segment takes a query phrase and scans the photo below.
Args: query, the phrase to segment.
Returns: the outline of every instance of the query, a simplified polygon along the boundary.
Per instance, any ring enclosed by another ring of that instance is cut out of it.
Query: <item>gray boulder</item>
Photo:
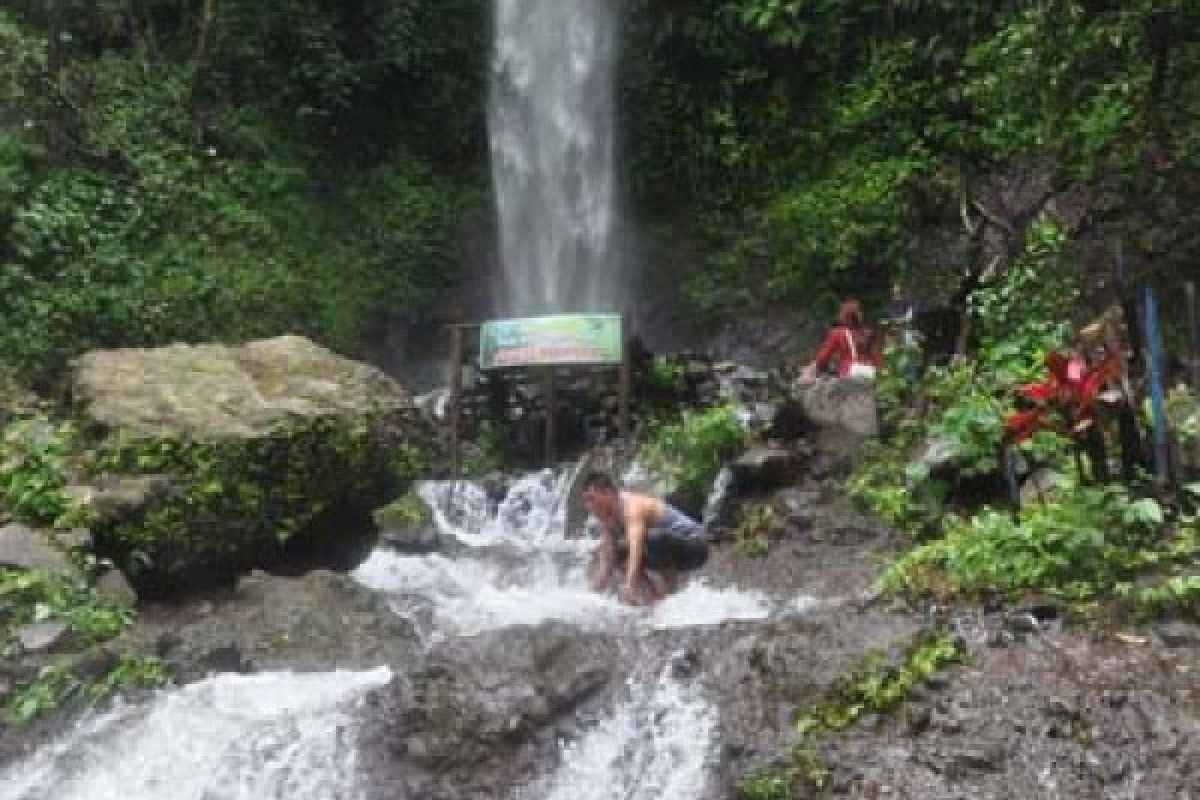
[[[879,432],[878,411],[874,384],[868,381],[849,378],[822,378],[798,385],[799,398],[806,415],[816,430],[816,443],[821,453],[836,455],[853,455],[866,440],[877,436]]]
[[[320,570],[295,578],[277,577],[257,572],[240,580],[235,591],[216,603],[192,603],[178,608],[163,619],[147,618],[118,642],[122,647],[139,651],[157,650],[180,681],[196,680],[213,671],[370,669],[381,665],[402,666],[414,658],[421,648],[412,625],[391,611],[385,597],[362,587],[350,577]]]
[[[73,362],[71,396],[90,426],[108,434],[98,450],[109,472],[73,489],[76,499],[95,511],[97,552],[113,561],[141,589],[203,585],[225,581],[277,559],[295,539],[306,553],[329,553],[321,563],[347,564],[369,539],[371,510],[403,491],[429,453],[429,434],[406,391],[378,369],[342,357],[299,336],[283,336],[239,346],[203,345],[90,352]]]
[[[15,523],[0,527],[0,566],[15,567],[45,572],[64,577],[76,577],[76,570],[67,553],[53,544],[51,538],[47,535],[21,524]]]
[[[21,626],[14,635],[22,650],[27,653],[40,653],[53,650],[63,644],[69,632],[69,626],[64,621],[47,621]]]
[[[369,695],[359,736],[360,763],[372,777],[369,798],[422,798],[426,800],[453,800],[494,796],[494,788],[527,785],[556,761],[560,737],[578,732],[580,711],[599,704],[607,688],[615,682],[616,645],[606,637],[583,634],[569,626],[545,625],[534,628],[515,628],[471,638],[450,640],[424,657],[414,669],[397,675],[390,685]]]
[[[393,380],[375,368],[342,357],[300,336],[282,336],[235,347],[220,345],[175,345],[153,349],[126,349],[89,352],[73,363],[72,395],[87,417],[105,426],[145,436],[233,437],[254,438],[270,435],[280,423],[294,418],[353,417],[382,413],[409,413],[414,409],[410,396]]]
[[[137,594],[121,571],[114,568],[105,570],[96,581],[95,590],[102,599],[122,605],[131,606],[137,602]]]

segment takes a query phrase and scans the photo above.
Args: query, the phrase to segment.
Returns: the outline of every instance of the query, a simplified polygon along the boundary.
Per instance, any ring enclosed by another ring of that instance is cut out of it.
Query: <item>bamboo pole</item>
[[[545,369],[543,377],[545,412],[544,466],[550,467],[554,465],[556,457],[556,401],[555,368],[551,366]]]
[[[450,405],[450,443],[451,477],[456,480],[460,474],[460,425],[462,409],[462,364],[464,352],[464,326],[452,326]]]
[[[1170,473],[1167,449],[1168,432],[1165,411],[1165,396],[1162,369],[1162,346],[1159,328],[1157,304],[1152,288],[1146,285],[1143,289],[1145,339],[1146,343],[1146,358],[1150,380],[1153,421],[1153,435],[1155,467],[1160,479],[1165,482],[1169,481]]]

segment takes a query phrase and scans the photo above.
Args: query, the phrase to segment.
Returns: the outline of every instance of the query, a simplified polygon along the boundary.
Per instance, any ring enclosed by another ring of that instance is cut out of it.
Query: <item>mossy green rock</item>
[[[410,491],[387,505],[376,510],[373,515],[376,526],[381,530],[381,542],[403,552],[430,552],[437,549],[441,542],[432,511],[427,503],[414,491]]]
[[[147,503],[97,523],[97,550],[113,559],[141,588],[184,589],[192,583],[226,579],[278,557],[290,545],[337,550],[340,540],[371,529],[370,511],[402,491],[419,469],[430,437],[404,388],[378,370],[337,355],[301,337],[287,336],[231,347],[211,345],[104,351],[86,354],[73,364],[72,397],[87,422],[101,433],[96,470],[105,474],[166,476],[170,489],[147,496]]]

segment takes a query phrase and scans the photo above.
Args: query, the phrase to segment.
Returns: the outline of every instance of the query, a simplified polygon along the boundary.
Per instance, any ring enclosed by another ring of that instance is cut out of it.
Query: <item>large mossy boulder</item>
[[[253,567],[268,565],[288,551],[338,550],[343,541],[371,529],[370,511],[404,489],[429,451],[428,434],[407,392],[377,369],[339,356],[303,338],[286,336],[233,347],[210,345],[100,351],[86,354],[73,363],[70,392],[81,415],[99,436],[94,482],[99,486],[128,483],[129,476],[155,476],[157,489],[138,503],[97,504],[95,528],[97,551],[112,558],[144,589],[172,591],[231,578]]]

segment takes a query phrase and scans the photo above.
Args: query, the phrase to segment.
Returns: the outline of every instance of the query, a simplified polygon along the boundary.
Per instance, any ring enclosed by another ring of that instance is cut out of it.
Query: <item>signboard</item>
[[[567,314],[560,315],[487,321],[483,324],[480,337],[480,369],[528,366],[617,364],[622,360],[621,317],[614,314]]]

